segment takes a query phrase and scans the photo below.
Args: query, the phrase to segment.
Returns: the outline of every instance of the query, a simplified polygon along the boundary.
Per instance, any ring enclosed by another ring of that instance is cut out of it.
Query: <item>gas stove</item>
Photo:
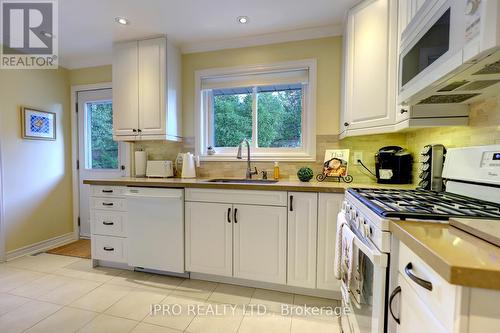
[[[448,220],[451,218],[471,218],[494,219],[500,219],[500,205],[493,203],[468,197],[446,192],[438,193],[430,191],[420,190],[373,189],[365,188],[352,188],[347,191],[382,218],[395,218],[403,220],[411,218],[413,219],[434,220]]]
[[[454,222],[454,218],[476,225],[481,221],[485,226],[493,220],[500,220],[500,145],[491,146],[460,148],[450,148],[447,152],[442,178],[446,180],[446,192],[439,193],[426,190],[412,190],[353,188],[347,190],[341,211],[338,216],[337,228],[343,228],[347,224],[354,240],[353,252],[354,282],[342,287],[350,293],[343,293],[342,304],[352,310],[347,322],[341,321],[343,331],[349,332],[351,327],[362,324],[370,323],[372,327],[362,330],[368,332],[384,332],[384,320],[387,307],[385,303],[389,296],[386,291],[391,264],[397,267],[397,263],[391,261],[391,252],[396,248],[391,236],[390,229],[391,222],[395,220],[417,220],[429,223],[449,223],[450,218]],[[481,230],[490,230],[486,227]]]

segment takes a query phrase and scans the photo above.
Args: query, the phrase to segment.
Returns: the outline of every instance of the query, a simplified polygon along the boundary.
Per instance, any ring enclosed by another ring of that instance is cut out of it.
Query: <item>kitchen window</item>
[[[262,66],[243,67],[223,69],[214,69],[196,72],[197,110],[196,152],[204,160],[235,160],[238,144],[245,138],[251,143],[252,160],[315,160],[315,90],[316,62],[312,60],[301,61]],[[208,155],[208,147],[212,147],[216,150],[214,155]]]

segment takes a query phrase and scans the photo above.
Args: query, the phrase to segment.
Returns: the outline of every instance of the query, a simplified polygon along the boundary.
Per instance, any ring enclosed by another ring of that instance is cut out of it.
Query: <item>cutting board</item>
[[[475,236],[491,243],[495,245],[500,247],[500,220],[473,219],[450,219],[450,225],[460,229],[469,233]]]

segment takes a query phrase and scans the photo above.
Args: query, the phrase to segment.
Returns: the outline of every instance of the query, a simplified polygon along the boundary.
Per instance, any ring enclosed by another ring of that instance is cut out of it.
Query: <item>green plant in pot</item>
[[[307,167],[303,167],[298,170],[297,175],[300,181],[305,182],[309,182],[313,177],[313,171],[311,168]]]

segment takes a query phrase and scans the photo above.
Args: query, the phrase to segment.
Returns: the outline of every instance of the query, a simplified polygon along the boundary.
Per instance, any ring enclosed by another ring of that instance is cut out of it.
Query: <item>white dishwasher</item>
[[[184,189],[145,188],[132,187],[127,189],[125,196],[127,201],[128,217],[127,225],[128,231],[128,262],[130,266],[170,272],[184,273]]]

